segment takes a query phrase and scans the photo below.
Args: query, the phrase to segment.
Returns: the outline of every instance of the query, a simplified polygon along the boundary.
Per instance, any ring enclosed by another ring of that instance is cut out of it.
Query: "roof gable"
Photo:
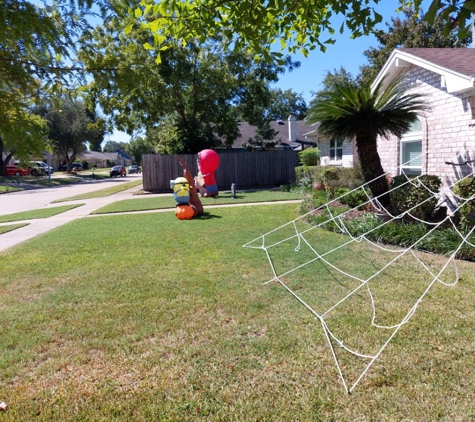
[[[471,90],[475,87],[475,49],[469,48],[400,48],[394,50],[378,75],[372,85],[373,88],[386,77],[383,83],[383,89],[387,86],[390,81],[397,77],[403,68],[413,65],[426,69],[441,76],[441,87],[446,87],[448,93],[456,93]]]
[[[117,152],[112,153],[108,152],[87,151],[83,151],[79,156],[87,160],[99,160],[97,161],[107,160],[114,161],[118,159],[118,155]]]
[[[314,141],[316,139],[311,139],[312,134],[315,130],[315,124],[309,124],[304,120],[293,120],[291,123],[295,130],[295,142],[291,142],[289,134],[289,120],[270,121],[270,127],[277,132],[277,136],[272,140],[282,145],[287,145],[294,148],[301,145],[301,143],[306,143]],[[245,122],[238,122],[238,128],[240,132],[240,136],[233,144],[233,148],[238,148],[242,147],[242,144],[248,142],[250,138],[254,138],[256,135],[257,127]]]

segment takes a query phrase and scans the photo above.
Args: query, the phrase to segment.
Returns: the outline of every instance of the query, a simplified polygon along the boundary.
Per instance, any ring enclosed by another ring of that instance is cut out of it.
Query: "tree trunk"
[[[356,146],[362,170],[363,176],[374,198],[377,198],[378,200],[384,208],[389,209],[391,205],[388,182],[385,175],[377,149],[377,142],[374,136],[366,134],[359,134],[356,138]]]
[[[13,155],[11,152],[6,155],[4,161],[3,158],[4,151],[2,142],[0,142],[0,176],[6,176],[6,167],[9,163]]]

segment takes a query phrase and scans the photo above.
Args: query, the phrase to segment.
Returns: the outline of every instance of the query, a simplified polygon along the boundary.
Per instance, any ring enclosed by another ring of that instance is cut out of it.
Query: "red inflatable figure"
[[[214,173],[217,169],[219,165],[219,156],[215,151],[210,149],[206,149],[198,153],[198,159],[199,175],[195,178],[195,182],[196,186],[200,191],[201,195],[206,197],[210,197],[218,195],[218,190],[217,183],[215,178]]]

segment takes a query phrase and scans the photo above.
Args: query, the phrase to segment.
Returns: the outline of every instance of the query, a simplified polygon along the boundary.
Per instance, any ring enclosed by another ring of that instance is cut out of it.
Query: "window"
[[[340,161],[342,160],[343,152],[343,141],[341,140],[330,140],[330,160],[333,161]]]
[[[422,125],[418,118],[417,121],[413,123],[409,131],[404,134],[400,141],[400,170],[403,174],[416,176],[422,174]]]

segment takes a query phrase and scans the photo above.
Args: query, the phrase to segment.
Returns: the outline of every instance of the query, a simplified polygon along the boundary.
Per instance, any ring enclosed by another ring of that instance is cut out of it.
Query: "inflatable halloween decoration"
[[[219,165],[219,158],[218,154],[214,151],[210,149],[206,149],[198,153],[198,161],[199,173],[197,177],[195,178],[196,186],[199,189],[202,196],[210,197],[218,195],[218,191],[217,184],[214,174],[217,169]]]
[[[189,205],[177,205],[175,212],[175,214],[179,220],[189,220],[193,218],[195,216],[193,207]]]
[[[174,198],[178,204],[188,204],[190,199],[190,187],[188,182],[186,178],[182,177],[178,177],[173,183],[173,188]]]
[[[184,161],[178,157],[176,157],[183,169],[183,177],[179,177],[172,182],[172,187],[177,206],[175,211],[175,215],[182,220],[195,218],[194,217],[203,213],[203,208],[198,193],[194,184],[194,180]]]

